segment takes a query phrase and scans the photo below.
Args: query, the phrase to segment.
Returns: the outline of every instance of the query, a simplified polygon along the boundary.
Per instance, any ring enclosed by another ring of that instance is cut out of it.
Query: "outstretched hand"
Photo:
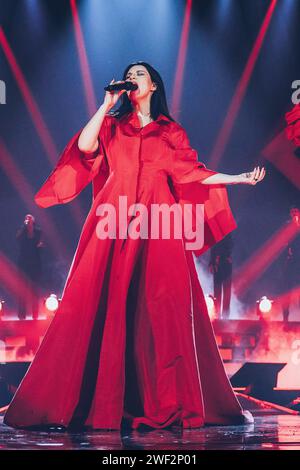
[[[255,167],[253,171],[251,172],[243,173],[242,176],[242,183],[246,184],[255,185],[263,180],[266,174],[266,171],[264,167],[263,166],[260,170],[260,167]]]

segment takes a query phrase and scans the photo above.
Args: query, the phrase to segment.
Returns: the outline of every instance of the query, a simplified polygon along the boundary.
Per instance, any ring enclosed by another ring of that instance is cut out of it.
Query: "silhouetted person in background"
[[[230,312],[231,289],[232,283],[232,261],[233,239],[231,233],[221,241],[212,247],[209,267],[211,272],[213,273],[215,305],[216,314],[217,318],[229,318]],[[220,307],[222,302],[222,308]]]
[[[282,304],[283,319],[286,323],[289,318],[291,299],[292,290],[297,286],[299,286],[300,280],[300,239],[299,235],[300,231],[300,211],[297,206],[293,205],[290,209],[290,218],[288,223],[291,223],[291,221],[299,227],[299,232],[288,244],[285,251],[284,256],[284,260],[282,274],[282,279],[283,287],[287,295],[284,296],[284,300]]]
[[[41,238],[42,233],[40,228],[37,228],[34,217],[30,214],[26,214],[23,225],[17,232],[16,236],[19,246],[18,266],[25,283],[24,289],[20,289],[18,315],[19,319],[25,319],[27,314],[31,313],[34,319],[38,319],[39,301],[39,284],[41,273],[41,263],[40,250],[43,245]]]

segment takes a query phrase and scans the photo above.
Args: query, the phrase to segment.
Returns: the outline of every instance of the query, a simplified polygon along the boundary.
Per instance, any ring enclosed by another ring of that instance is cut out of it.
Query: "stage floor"
[[[4,425],[2,415],[0,419],[0,450],[101,450],[106,451],[138,449],[149,450],[253,450],[300,450],[300,415],[274,415],[272,416],[256,416],[254,424],[241,426],[213,426],[201,428],[194,430],[184,430],[175,427],[170,430],[133,431],[123,430],[121,433],[117,431],[107,432],[99,431],[80,433],[72,432],[43,432],[16,430]]]

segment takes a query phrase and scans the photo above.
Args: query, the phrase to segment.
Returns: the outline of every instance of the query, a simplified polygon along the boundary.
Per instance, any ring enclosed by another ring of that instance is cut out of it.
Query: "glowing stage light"
[[[264,296],[259,300],[257,302],[258,314],[265,315],[269,313],[272,309],[272,302],[274,302],[267,297],[268,296]]]
[[[53,312],[57,311],[57,310],[59,306],[59,300],[55,294],[52,294],[46,299],[45,304],[46,307],[49,312]]]
[[[216,3],[216,13],[219,22],[224,24],[225,26],[225,23],[232,14],[233,1],[231,0],[220,0],[222,1]]]
[[[215,310],[215,304],[214,297],[211,295],[206,295],[205,298],[208,311],[209,315],[209,316],[211,319],[215,318],[216,311]]]

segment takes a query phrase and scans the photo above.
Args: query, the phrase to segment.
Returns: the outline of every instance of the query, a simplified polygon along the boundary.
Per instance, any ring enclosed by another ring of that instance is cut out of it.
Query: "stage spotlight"
[[[59,306],[59,300],[55,294],[51,294],[45,301],[45,305],[46,307],[49,312],[56,312]]]
[[[268,298],[267,296],[264,296],[260,298],[262,299],[257,300],[257,312],[258,316],[262,316],[270,313],[272,306],[273,301]]]
[[[221,2],[218,2],[216,5],[217,10],[217,14],[219,18],[219,21],[223,23],[225,25],[229,17],[233,15],[232,8],[233,4],[232,0],[221,0]]]
[[[213,295],[206,295],[205,298],[208,311],[210,319],[214,319],[215,317],[216,312],[215,311],[215,300]]]

